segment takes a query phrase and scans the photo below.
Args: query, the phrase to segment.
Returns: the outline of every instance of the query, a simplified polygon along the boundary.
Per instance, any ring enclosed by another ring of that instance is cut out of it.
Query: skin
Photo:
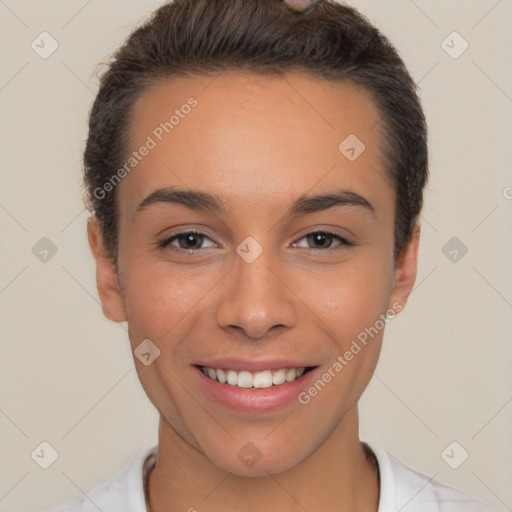
[[[119,254],[116,266],[103,250],[100,227],[92,217],[88,226],[89,242],[97,264],[97,284],[105,315],[115,322],[128,321],[132,351],[147,337],[159,347],[161,354],[149,367],[134,359],[140,382],[160,414],[158,462],[148,481],[151,511],[190,510],[218,511],[306,510],[375,511],[380,497],[376,470],[365,455],[358,434],[358,400],[368,384],[377,363],[382,343],[383,329],[307,406],[298,402],[271,412],[251,414],[238,412],[205,397],[192,377],[195,362],[228,355],[249,359],[292,358],[319,366],[320,374],[331,367],[337,356],[346,352],[359,333],[371,325],[394,304],[405,305],[416,277],[419,228],[396,262],[393,255],[395,194],[384,174],[379,146],[378,113],[370,95],[351,83],[335,84],[299,72],[268,76],[228,70],[217,76],[192,76],[163,80],[144,92],[135,104],[130,143],[132,149],[138,148],[161,122],[192,95],[199,103],[118,185],[119,225]],[[155,190],[172,186],[217,194],[229,207],[227,214],[191,210],[181,205],[158,203],[136,212],[138,204]],[[290,204],[300,196],[331,192],[340,188],[362,196],[374,207],[374,213],[360,206],[337,206],[314,213],[286,216]],[[157,247],[159,239],[194,227],[207,235],[197,238],[194,254],[172,252],[181,245],[177,238],[166,248]],[[264,250],[250,265],[237,254],[236,247],[248,236],[253,236]],[[352,163],[337,148],[349,134],[355,134],[367,147]],[[254,443],[262,457],[251,469],[237,458],[237,453],[247,442]],[[354,243],[345,246],[335,236],[319,242],[305,236],[322,228]]]

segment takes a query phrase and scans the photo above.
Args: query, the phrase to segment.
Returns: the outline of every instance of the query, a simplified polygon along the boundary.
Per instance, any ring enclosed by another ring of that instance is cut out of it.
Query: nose
[[[281,264],[271,260],[269,252],[264,250],[256,260],[250,263],[237,256],[234,263],[235,267],[226,277],[229,281],[222,291],[222,295],[217,310],[217,323],[223,328],[243,331],[246,337],[253,339],[259,339],[270,335],[274,336],[296,325],[298,318],[297,304],[299,300],[290,288]]]

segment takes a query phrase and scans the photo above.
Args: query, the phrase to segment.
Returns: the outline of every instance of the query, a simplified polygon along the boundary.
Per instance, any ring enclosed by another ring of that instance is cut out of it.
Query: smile
[[[288,368],[270,369],[252,372],[247,370],[221,369],[201,366],[200,369],[209,378],[220,383],[241,388],[268,388],[274,386],[279,386],[297,380],[311,368]]]

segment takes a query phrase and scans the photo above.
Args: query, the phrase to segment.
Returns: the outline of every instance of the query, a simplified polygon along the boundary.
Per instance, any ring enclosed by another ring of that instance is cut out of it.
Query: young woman
[[[419,239],[418,219],[428,172],[426,123],[414,83],[391,43],[356,10],[330,0],[287,2],[276,0],[177,0],[163,6],[120,47],[103,78],[92,110],[85,156],[85,178],[91,212],[87,235],[97,264],[97,284],[105,315],[115,322],[127,321],[134,360],[142,386],[160,414],[159,445],[135,459],[129,467],[81,497],[55,508],[53,512],[101,510],[105,512],[240,511],[482,512],[489,509],[459,491],[447,488],[408,468],[382,448],[359,440],[358,402],[377,365],[385,326],[405,305],[415,282]]]

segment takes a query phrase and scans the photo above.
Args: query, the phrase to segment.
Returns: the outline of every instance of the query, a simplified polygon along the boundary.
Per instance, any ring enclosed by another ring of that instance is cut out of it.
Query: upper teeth
[[[222,383],[226,383],[230,385],[245,388],[266,388],[274,385],[278,385],[293,381],[303,375],[305,368],[285,368],[274,370],[266,370],[254,372],[244,370],[242,371],[219,369],[208,367],[201,367],[203,373],[212,379]]]

